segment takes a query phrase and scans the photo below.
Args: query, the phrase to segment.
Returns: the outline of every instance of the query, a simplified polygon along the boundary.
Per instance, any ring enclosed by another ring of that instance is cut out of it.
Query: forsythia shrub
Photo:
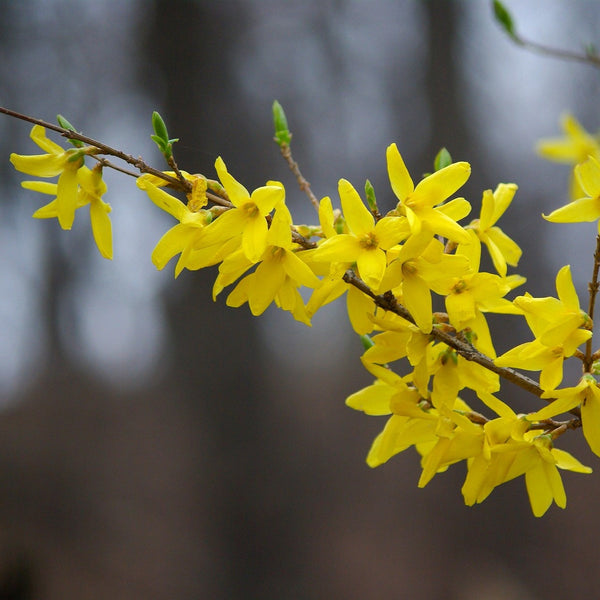
[[[367,455],[368,466],[375,467],[413,446],[421,457],[420,488],[451,465],[464,461],[467,469],[462,491],[466,505],[482,502],[500,484],[523,475],[534,515],[542,516],[553,502],[564,509],[566,497],[559,469],[589,474],[592,470],[555,444],[567,430],[581,428],[591,450],[600,457],[600,390],[596,376],[600,350],[593,351],[593,316],[600,264],[600,235],[597,240],[587,311],[583,310],[567,264],[556,275],[556,297],[537,298],[528,293],[506,298],[526,280],[507,271],[521,259],[521,249],[497,224],[517,194],[517,184],[503,183],[482,193],[479,216],[468,221],[472,203],[457,195],[472,171],[468,162],[453,162],[445,149],[436,156],[434,172],[415,182],[394,142],[386,150],[387,174],[398,205],[385,215],[380,214],[372,185],[366,183],[364,198],[346,178],[338,181],[338,198],[317,200],[291,157],[289,128],[281,106],[274,102],[275,140],[318,213],[318,224],[296,225],[286,203],[286,189],[274,180],[250,192],[228,170],[221,156],[215,160],[216,179],[180,170],[173,156],[173,142],[159,113],[153,114],[154,139],[170,167],[162,172],[133,157],[80,134],[61,116],[57,126],[2,108],[3,113],[35,123],[30,135],[43,154],[10,156],[16,170],[41,179],[22,182],[23,187],[53,198],[32,215],[37,218],[57,218],[62,229],[71,229],[77,209],[89,206],[93,235],[101,256],[112,259],[111,207],[103,199],[106,189],[101,170],[112,165],[106,156],[121,159],[138,169],[137,186],[154,204],[174,217],[176,223],[160,238],[150,258],[159,270],[176,256],[175,274],[218,265],[212,298],[229,288],[226,305],[237,308],[247,303],[253,315],[261,315],[272,303],[308,326],[319,308],[345,294],[350,324],[366,345],[361,361],[374,383],[348,396],[347,405],[366,414],[387,418]],[[571,115],[563,118],[564,137],[542,141],[538,148],[543,157],[574,164],[570,202],[544,217],[555,224],[600,220],[600,140],[586,132]],[[486,316],[489,312],[525,319],[532,337],[497,357]],[[545,401],[536,411],[517,415],[507,402],[502,380],[516,384]],[[574,358],[582,362],[580,381],[563,384],[563,362]],[[511,37],[519,42],[511,21],[496,2],[496,14]],[[64,149],[45,135],[50,128],[69,140],[73,146]],[[482,246],[489,254],[496,273],[481,271]],[[469,389],[482,405],[475,411],[459,394]],[[433,312],[433,295],[444,299],[445,312]],[[540,373],[538,383],[513,368]],[[307,303],[303,300],[302,287],[311,290]],[[184,192],[185,202],[172,193]]]

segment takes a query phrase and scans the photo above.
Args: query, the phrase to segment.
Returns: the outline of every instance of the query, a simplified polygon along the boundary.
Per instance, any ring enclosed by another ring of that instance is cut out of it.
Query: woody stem
[[[589,304],[587,314],[593,322],[596,298],[600,285],[598,280],[600,268],[600,235],[598,235],[596,239],[596,248],[594,254],[594,264],[592,278],[588,285],[589,297]],[[586,341],[585,358],[583,365],[584,374],[590,372],[593,364],[592,338]]]

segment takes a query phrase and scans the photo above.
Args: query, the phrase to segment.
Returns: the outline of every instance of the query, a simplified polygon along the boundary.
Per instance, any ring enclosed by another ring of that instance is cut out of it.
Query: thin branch
[[[173,156],[170,156],[167,160],[168,164],[173,170],[176,174],[178,180],[184,184],[186,183],[185,177],[183,175],[180,171],[176,162]]]
[[[319,201],[313,193],[311,189],[310,184],[301,173],[297,162],[293,159],[290,145],[285,143],[280,143],[280,150],[290,169],[295,176],[297,180],[300,190],[306,193],[312,204],[317,211],[319,210]]]
[[[524,375],[510,368],[497,367],[491,358],[477,351],[474,347],[445,331],[434,327],[431,333],[432,337],[454,349],[465,359],[474,362],[495,373],[525,390],[539,397],[543,394],[543,391],[535,381]],[[407,309],[396,301],[395,297],[391,292],[381,295],[376,294],[351,270],[347,270],[343,277],[344,281],[354,286],[373,299],[376,305],[401,317],[415,325],[414,319]]]
[[[185,179],[179,170],[174,160],[168,162],[178,176],[173,177],[149,166],[140,157],[136,159],[132,156],[111,147],[99,141],[74,131],[53,124],[0,106],[0,113],[25,121],[42,126],[55,132],[68,139],[74,139],[96,148],[103,154],[116,157],[137,168],[139,172],[152,174],[166,181],[170,186],[188,193],[192,191],[191,183]],[[90,155],[101,164],[127,175],[137,178],[138,174],[118,166],[106,159],[95,155]],[[207,190],[206,195],[209,200],[218,205],[229,209],[234,206],[229,200]],[[316,248],[316,243],[308,240],[292,229],[292,240],[306,249]],[[304,183],[305,189],[315,200],[317,209],[319,204],[310,191],[310,186],[300,173],[296,163],[293,163],[299,176]]]
[[[596,241],[596,248],[594,254],[594,264],[592,278],[588,285],[589,297],[589,302],[587,314],[593,322],[596,298],[600,285],[598,280],[600,268],[600,235],[598,235]],[[593,364],[592,341],[592,337],[586,341],[585,356],[585,360],[583,363],[583,369],[584,373],[590,372]]]
[[[107,159],[102,157],[96,156],[91,157],[95,159],[101,164],[112,169],[124,174],[136,178],[140,176],[136,173],[123,168],[111,162]],[[213,193],[207,191],[206,196],[209,200],[218,205],[222,206],[226,208],[232,208],[233,204],[229,201]]]
[[[525,39],[518,34],[513,32],[511,36],[515,43],[527,49],[544,55],[566,60],[583,63],[600,69],[600,56],[590,52],[583,54],[571,51],[554,48]]]
[[[62,136],[68,139],[75,139],[98,149],[100,153],[116,157],[137,168],[139,172],[151,174],[163,179],[177,189],[180,189],[187,193],[191,192],[192,187],[190,182],[176,178],[166,174],[159,170],[149,166],[141,157],[136,158],[96,140],[72,130],[66,129],[43,120],[34,118],[0,106],[0,113],[25,121],[42,126],[58,133]]]

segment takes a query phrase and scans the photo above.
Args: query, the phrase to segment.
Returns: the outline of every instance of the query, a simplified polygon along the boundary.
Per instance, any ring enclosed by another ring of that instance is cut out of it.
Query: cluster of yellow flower
[[[59,176],[57,183],[34,181],[22,182],[23,187],[56,197],[55,199],[35,212],[33,216],[37,218],[57,218],[61,227],[66,230],[70,230],[73,224],[76,210],[89,204],[92,229],[95,240],[101,255],[106,258],[112,259],[112,228],[108,214],[111,210],[111,206],[100,199],[106,191],[106,185],[102,178],[102,168],[100,163],[91,170],[83,164],[85,155],[96,153],[96,148],[92,147],[64,149],[46,137],[45,128],[36,124],[31,131],[31,138],[47,154],[27,156],[11,154],[11,162],[16,169],[27,174],[47,178]]]
[[[369,415],[389,415],[387,423],[372,445],[367,461],[370,466],[379,465],[413,445],[422,457],[421,487],[450,465],[465,460],[467,473],[462,490],[466,505],[482,502],[496,486],[523,474],[534,515],[542,516],[553,502],[563,508],[567,501],[558,468],[584,473],[592,472],[568,453],[554,447],[554,440],[566,430],[581,425],[591,449],[600,456],[600,391],[593,373],[594,354],[577,350],[592,337],[592,320],[582,309],[567,265],[556,277],[557,298],[535,298],[527,293],[510,301],[504,296],[526,280],[518,275],[507,275],[507,265],[517,266],[522,250],[496,224],[513,200],[518,186],[508,183],[483,193],[480,217],[463,226],[458,223],[471,212],[471,204],[463,198],[450,199],[470,177],[470,165],[465,162],[449,163],[427,176],[415,185],[395,144],[391,144],[386,153],[391,188],[398,200],[396,208],[383,217],[374,205],[366,205],[350,182],[339,180],[340,211],[327,196],[320,201],[318,226],[295,225],[286,204],[283,184],[271,181],[251,193],[229,173],[221,157],[214,164],[220,182],[180,171],[164,172],[188,184],[187,204],[163,189],[168,182],[158,175],[141,174],[136,183],[157,206],[171,214],[179,222],[162,236],[151,257],[159,270],[178,254],[175,274],[219,264],[212,297],[237,282],[225,301],[234,308],[247,302],[253,315],[261,315],[272,302],[307,325],[320,307],[345,294],[350,323],[369,345],[361,360],[375,379],[373,384],[349,396],[346,404]],[[66,150],[46,139],[44,127],[34,126],[31,137],[47,154],[36,156],[10,155],[16,169],[39,177],[59,176],[58,183],[24,182],[24,187],[57,197],[33,215],[39,218],[57,217],[63,229],[70,229],[76,208],[89,204],[94,235],[102,256],[112,257],[109,207],[101,198],[106,189],[99,166],[91,170],[84,166],[84,156],[98,153],[92,145]],[[570,117],[565,120],[566,138],[545,142],[539,149],[548,157],[575,162],[575,200],[546,217],[555,222],[591,221],[600,218],[600,145]],[[551,402],[539,411],[520,415],[494,395],[500,390],[500,375],[510,372],[507,366],[541,372],[538,393]],[[484,313],[517,314],[525,318],[535,338],[497,357]],[[564,360],[575,355],[583,359],[584,374],[577,386],[561,389]],[[494,365],[493,370],[439,339],[435,331],[445,331]],[[474,391],[488,417],[471,409],[458,394],[465,389]],[[496,273],[480,272],[481,244],[488,248]],[[446,312],[433,312],[432,293],[444,299]],[[403,359],[405,375],[397,375],[389,365]],[[559,422],[552,417],[572,411],[572,420]],[[302,287],[313,290],[306,304],[298,289]],[[400,304],[409,314],[387,309]],[[210,198],[220,201],[208,209]]]

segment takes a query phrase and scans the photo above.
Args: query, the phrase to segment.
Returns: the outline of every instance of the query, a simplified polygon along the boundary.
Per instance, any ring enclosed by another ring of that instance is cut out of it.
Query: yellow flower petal
[[[596,455],[600,456],[600,400],[597,386],[593,386],[597,389],[592,393],[588,393],[587,397],[581,406],[581,410],[583,430],[584,435],[591,449]]]
[[[600,164],[594,157],[590,156],[587,161],[580,164],[575,167],[575,175],[582,189],[591,197],[598,198],[600,195]]]
[[[386,153],[388,173],[392,189],[397,198],[402,201],[414,191],[414,183],[408,171],[395,143],[387,147]]]
[[[189,211],[184,203],[164,190],[158,187],[148,180],[141,177],[136,182],[139,188],[145,191],[154,204],[163,210],[167,212],[180,221],[184,220],[184,217]]]
[[[350,321],[354,331],[360,335],[368,334],[374,329],[374,325],[369,316],[374,314],[375,306],[373,301],[354,286],[348,286],[347,301],[347,310]]]
[[[461,187],[469,178],[471,171],[470,163],[464,162],[456,162],[430,175],[419,182],[416,187],[412,196],[413,201],[423,207],[432,207],[441,203],[448,198]]]
[[[423,333],[430,333],[432,329],[432,303],[430,290],[426,283],[418,276],[405,276],[402,286],[402,293],[403,303],[410,312],[416,323]]]
[[[268,227],[265,220],[262,216],[258,215],[254,218],[248,219],[245,225],[242,236],[242,247],[247,257],[256,263],[261,257],[267,246],[267,241]]]
[[[90,203],[90,216],[93,235],[97,246],[101,254],[104,258],[113,259],[112,238],[112,228],[110,219],[108,215],[110,211],[110,206],[99,199]]]
[[[386,265],[386,257],[384,251],[378,248],[374,248],[360,253],[357,258],[357,265],[360,276],[363,280],[370,288],[374,289],[378,288],[385,271]]]
[[[370,231],[374,228],[374,218],[365,205],[354,187],[346,179],[340,179],[338,183],[338,193],[339,193],[343,212],[346,222],[351,232],[356,235],[360,236]]]
[[[227,193],[230,200],[236,207],[240,206],[250,198],[249,191],[231,175],[228,172],[225,164],[221,157],[218,157],[215,163],[215,167],[217,174]]]
[[[553,211],[548,215],[542,215],[544,219],[551,222],[560,223],[592,222],[600,217],[600,200],[597,198],[583,198],[572,202]]]

